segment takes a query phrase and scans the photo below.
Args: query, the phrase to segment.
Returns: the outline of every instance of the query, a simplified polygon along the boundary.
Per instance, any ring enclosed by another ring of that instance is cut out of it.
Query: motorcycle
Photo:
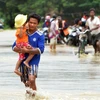
[[[67,44],[71,46],[78,46],[79,44],[79,37],[78,33],[77,33],[80,29],[73,26],[74,27],[70,27],[69,30],[69,35],[67,40]]]
[[[3,25],[4,24],[0,23],[0,29],[3,29]]]
[[[49,33],[48,30],[49,30],[48,27],[44,27],[43,29],[43,33],[45,37],[45,43],[50,43]]]

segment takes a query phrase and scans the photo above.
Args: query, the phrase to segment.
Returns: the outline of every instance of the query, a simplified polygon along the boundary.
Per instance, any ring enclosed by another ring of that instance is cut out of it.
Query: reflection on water
[[[40,62],[39,72],[38,76],[37,81],[38,90],[35,98],[29,95],[26,95],[25,92],[25,88],[23,84],[23,83],[20,82],[20,78],[16,75],[13,73],[15,66],[15,64],[18,58],[18,54],[12,52],[11,47],[7,47],[0,48],[0,93],[0,100],[100,100],[100,57],[96,57],[92,55],[94,54],[82,55],[79,59],[76,54],[75,56],[74,50],[76,50],[76,48],[74,49],[71,47],[62,46],[58,46],[57,51],[56,53],[52,52],[50,54],[49,48],[47,45],[44,53],[41,58],[41,64]]]

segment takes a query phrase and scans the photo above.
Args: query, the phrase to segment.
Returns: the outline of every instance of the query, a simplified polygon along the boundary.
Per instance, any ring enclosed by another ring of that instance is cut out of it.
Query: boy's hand
[[[25,47],[21,48],[19,49],[21,49],[21,53],[28,53],[30,51]]]
[[[15,46],[13,50],[14,51],[18,53],[21,53],[21,49]]]
[[[32,49],[32,46],[29,45],[25,48],[29,49]]]

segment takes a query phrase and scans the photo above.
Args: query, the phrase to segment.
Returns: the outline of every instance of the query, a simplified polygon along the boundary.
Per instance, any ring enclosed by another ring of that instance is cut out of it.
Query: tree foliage
[[[49,13],[52,15],[54,13],[56,13],[58,15],[62,15],[66,17],[68,16],[72,16],[72,17],[76,15],[74,14],[79,14],[83,12],[84,11],[88,11],[92,6],[92,8],[94,7],[99,15],[100,11],[100,0],[0,0],[0,17],[3,17],[5,20],[5,24],[10,25],[8,26],[13,27],[14,19],[15,16],[19,13],[28,14],[32,12],[35,12],[41,15],[41,16],[45,16],[48,12]]]

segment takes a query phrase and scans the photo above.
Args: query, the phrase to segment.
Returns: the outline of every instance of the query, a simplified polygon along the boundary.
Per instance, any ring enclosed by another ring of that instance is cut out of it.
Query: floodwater
[[[14,33],[15,35],[15,30],[6,30],[8,31],[4,31],[0,32],[0,100],[100,100],[100,58],[98,55],[97,57],[93,55],[93,48],[91,47],[86,47],[86,50],[90,52],[88,55],[81,55],[81,57],[79,59],[77,55],[75,55],[77,48],[71,47],[69,47],[65,45],[57,45],[57,52],[51,52],[49,51],[49,47],[50,46],[46,45],[44,54],[42,54],[39,69],[37,81],[37,84],[38,90],[35,98],[25,94],[25,89],[24,84],[20,82],[20,78],[14,73],[13,73],[17,59],[18,59],[18,54],[14,53],[12,50],[11,45],[12,45],[15,38]]]

